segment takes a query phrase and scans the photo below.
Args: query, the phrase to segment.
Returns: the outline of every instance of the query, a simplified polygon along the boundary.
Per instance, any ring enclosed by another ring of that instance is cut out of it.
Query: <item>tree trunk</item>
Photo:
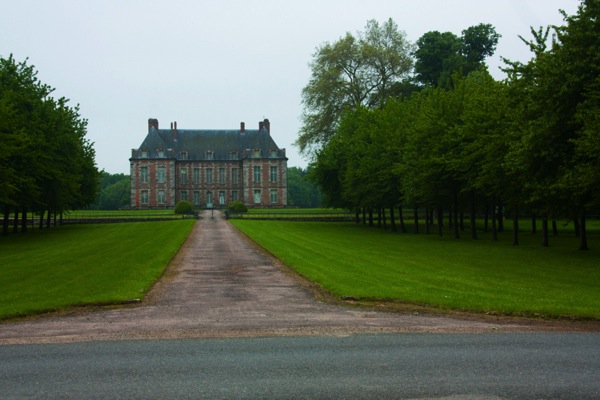
[[[545,247],[549,247],[548,225],[548,218],[545,214],[542,219],[542,246]]]
[[[513,245],[517,246],[518,244],[519,246],[519,218],[518,207],[519,206],[515,205],[513,211]]]
[[[43,228],[44,216],[44,210],[40,210],[39,223],[39,229],[41,230]]]
[[[360,223],[360,211],[357,207],[355,210],[355,223]]]
[[[5,205],[3,211],[3,234],[4,236],[8,235],[9,226],[10,208],[8,205]]]
[[[573,219],[574,225],[575,235],[576,237],[580,237],[580,227],[579,223],[580,221],[578,216],[576,214]]]
[[[380,228],[382,224],[382,217],[381,210],[379,207],[377,210],[377,227]]]
[[[366,206],[365,208],[364,206],[362,210],[363,218],[363,224],[366,224],[367,222]]]
[[[554,218],[552,221],[552,228],[553,236],[557,236],[558,235],[557,222]]]
[[[374,225],[373,220],[373,210],[371,209],[368,210],[368,214],[369,226],[373,227],[372,226]]]
[[[581,215],[580,230],[580,243],[579,250],[582,251],[587,251],[589,250],[587,241],[586,222],[586,218],[585,211],[582,211]]]
[[[407,232],[406,227],[404,223],[403,211],[403,207],[401,204],[398,208],[399,215],[400,229],[402,233],[406,233]]]
[[[501,201],[499,202],[498,203],[498,208],[497,206],[498,212],[497,218],[498,224],[498,232],[504,232],[504,207]]]
[[[437,210],[438,230],[438,234],[441,238],[443,235],[443,208],[440,206],[439,205]]]
[[[19,215],[19,211],[17,207],[16,207],[14,212],[13,227],[13,233],[18,233]]]
[[[454,219],[453,223],[454,235],[455,240],[460,238],[459,228],[459,224],[458,217],[459,219],[458,206],[458,195],[456,191],[454,193],[453,215]]]
[[[383,220],[383,224],[384,230],[387,230],[387,222],[386,217],[385,208],[382,208],[380,212],[381,212],[381,216]]]
[[[27,209],[25,206],[22,210],[21,227],[21,231],[23,232],[27,232]]]
[[[428,236],[430,233],[430,225],[429,210],[430,209],[426,208],[425,213],[425,232]]]
[[[537,224],[536,217],[535,213],[533,213],[531,219],[531,234],[536,234],[537,232]]]
[[[492,211],[491,215],[492,223],[492,237],[493,241],[497,241],[498,240],[497,221],[495,208],[496,204],[495,203],[495,198],[492,202]]]
[[[390,207],[390,215],[391,229],[393,232],[397,232],[395,217],[394,207]]]
[[[484,233],[488,233],[489,215],[489,206],[487,198],[485,201],[484,210]]]
[[[414,227],[414,233],[417,234],[419,233],[419,212],[417,207],[414,207],[413,209]]]
[[[473,240],[477,240],[478,239],[477,235],[476,218],[476,210],[475,197],[474,193],[471,193],[470,210],[470,221],[471,235]]]
[[[451,207],[449,207],[448,214],[448,225],[449,229],[453,229],[453,208]]]

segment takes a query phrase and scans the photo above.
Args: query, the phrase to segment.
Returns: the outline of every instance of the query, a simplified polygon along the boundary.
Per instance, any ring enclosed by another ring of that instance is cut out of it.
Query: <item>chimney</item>
[[[240,124],[240,133],[243,134],[245,133],[245,124],[246,123],[242,122]]]
[[[159,127],[158,119],[157,121],[157,119],[149,118],[148,121],[148,131],[150,131],[153,126],[157,131]]]
[[[267,131],[267,133],[271,134],[270,133],[270,122],[269,120],[265,118],[264,121],[264,125]]]
[[[259,132],[262,131],[264,126],[264,122],[263,121],[259,121]]]
[[[173,137],[176,142],[177,140],[177,122],[175,122],[177,121],[173,122]]]

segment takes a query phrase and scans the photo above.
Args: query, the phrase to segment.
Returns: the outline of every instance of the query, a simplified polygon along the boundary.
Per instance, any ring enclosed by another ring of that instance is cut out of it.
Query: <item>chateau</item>
[[[159,129],[158,119],[148,119],[148,134],[140,147],[132,150],[130,161],[131,191],[131,208],[136,209],[172,208],[179,200],[188,200],[198,207],[226,207],[231,201],[240,200],[250,207],[282,207],[287,205],[287,158],[284,149],[279,149],[270,134],[270,123],[268,119],[259,122],[258,129],[246,129],[243,121],[239,129],[231,130],[202,130],[178,129],[176,122],[171,123],[170,129]]]

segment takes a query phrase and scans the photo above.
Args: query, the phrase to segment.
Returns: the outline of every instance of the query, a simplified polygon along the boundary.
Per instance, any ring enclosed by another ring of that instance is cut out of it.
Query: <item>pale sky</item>
[[[391,17],[414,44],[423,33],[434,30],[452,32],[460,36],[462,30],[480,23],[491,23],[502,36],[494,57],[488,60],[491,72],[497,79],[502,79],[500,55],[518,61],[529,61],[530,54],[517,35],[530,38],[530,28],[562,23],[561,8],[573,15],[580,2],[576,0],[294,0],[224,0],[220,1],[190,0],[153,1],[149,0],[0,0],[0,55],[5,58],[12,53],[18,62],[25,59],[39,71],[38,79],[56,89],[54,97],[68,97],[72,106],[79,104],[82,117],[89,120],[87,138],[95,144],[97,167],[111,173],[129,173],[130,149],[139,147],[147,134],[147,118],[158,118],[161,128],[167,128],[175,120],[179,129],[236,129],[243,120],[247,129],[257,129],[259,120],[270,118],[272,136],[279,147],[286,148],[289,166],[306,167],[307,163],[293,144],[297,137],[302,113],[301,91],[310,78],[309,63],[317,47],[324,42],[334,42],[347,32],[363,31],[368,20],[375,19],[381,23]]]

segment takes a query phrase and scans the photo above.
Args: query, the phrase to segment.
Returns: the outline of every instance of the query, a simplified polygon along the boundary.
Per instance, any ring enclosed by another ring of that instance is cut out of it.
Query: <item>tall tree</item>
[[[405,78],[412,69],[413,61],[411,57],[412,45],[407,41],[405,32],[400,31],[393,19],[388,19],[382,26],[375,20],[368,21],[364,32],[359,32],[356,37],[349,33],[334,43],[325,43],[318,48],[310,65],[312,71],[309,82],[302,91],[302,101],[304,109],[302,117],[302,124],[296,143],[302,153],[314,157],[316,151],[328,142],[334,134],[342,112],[361,106],[372,108],[381,106],[394,87]]]
[[[415,54],[415,67],[416,79],[424,85],[433,86],[450,84],[452,75],[460,71],[463,75],[467,75],[471,72],[484,67],[486,58],[494,54],[500,36],[492,25],[483,23],[468,28],[462,31],[463,36],[459,37],[450,32],[431,31],[426,33],[418,39]]]

